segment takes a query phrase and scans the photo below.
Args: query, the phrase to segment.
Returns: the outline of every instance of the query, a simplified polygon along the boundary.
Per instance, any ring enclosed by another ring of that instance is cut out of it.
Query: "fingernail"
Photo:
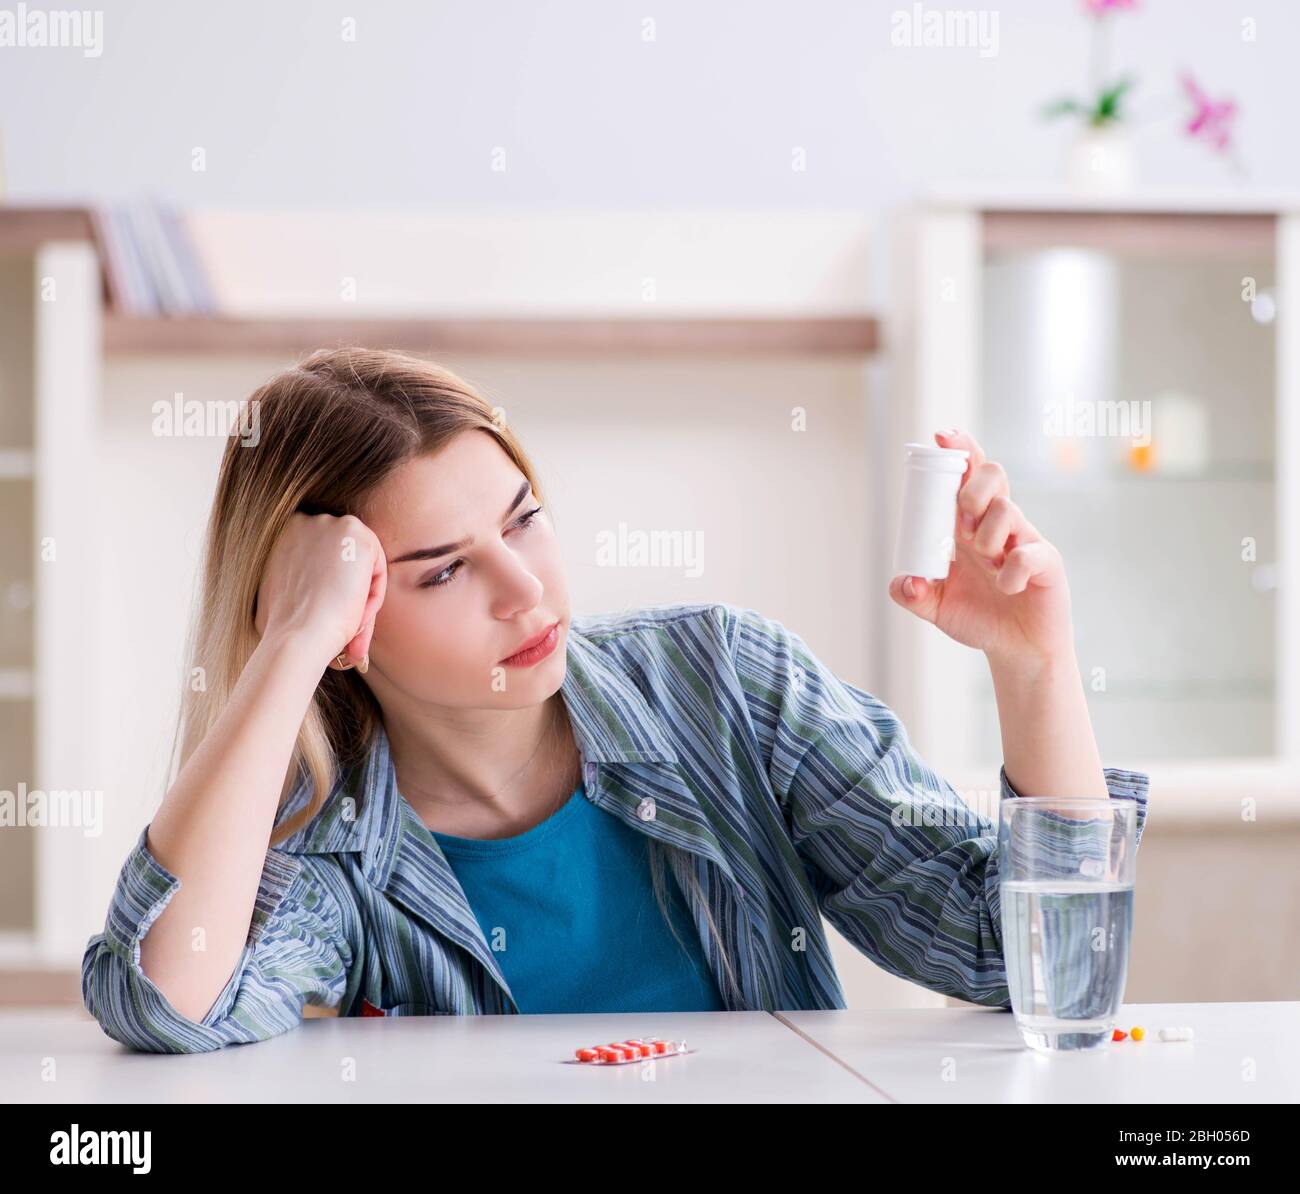
[[[945,428],[940,431],[940,434],[948,438],[952,438],[958,436],[958,430],[954,428]]]
[[[911,575],[905,577],[902,586],[904,592],[907,597],[911,598],[915,598],[915,588]]]

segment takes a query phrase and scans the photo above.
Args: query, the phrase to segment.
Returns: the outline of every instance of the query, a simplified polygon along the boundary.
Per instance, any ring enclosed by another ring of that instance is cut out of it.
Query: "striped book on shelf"
[[[207,269],[189,231],[185,215],[173,205],[154,198],[143,198],[105,205],[91,214],[104,274],[106,297],[112,310],[132,317],[214,315],[217,306]]]

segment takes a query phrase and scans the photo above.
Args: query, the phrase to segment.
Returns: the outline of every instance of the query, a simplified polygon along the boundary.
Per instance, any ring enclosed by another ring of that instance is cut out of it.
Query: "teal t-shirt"
[[[724,1011],[685,901],[669,868],[665,865],[663,890],[685,950],[667,926],[652,887],[645,836],[588,800],[581,784],[561,809],[520,835],[502,839],[468,839],[431,830],[456,875],[522,1013]]]

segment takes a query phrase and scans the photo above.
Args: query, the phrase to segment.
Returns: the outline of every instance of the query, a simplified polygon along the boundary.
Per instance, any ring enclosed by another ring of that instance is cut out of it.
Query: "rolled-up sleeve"
[[[825,918],[859,950],[886,971],[940,993],[987,1006],[1010,1008],[1002,935],[995,817],[966,804],[956,790],[916,754],[896,714],[878,698],[836,677],[793,631],[749,608],[723,606],[725,631],[771,786]],[[1147,775],[1108,767],[1105,776],[1110,796],[1136,799],[1138,840],[1146,815]],[[1002,769],[1002,796],[1016,796]]]
[[[300,857],[268,849],[246,943],[231,977],[201,1022],[180,1014],[140,966],[140,943],[181,885],[181,879],[161,864],[148,849],[146,826],[119,873],[103,932],[92,936],[82,958],[81,979],[84,1004],[110,1038],[139,1051],[174,1053],[208,1052],[230,1044],[257,1042],[299,1025],[305,1003],[336,1007],[343,997],[353,952],[339,899],[310,874]]]

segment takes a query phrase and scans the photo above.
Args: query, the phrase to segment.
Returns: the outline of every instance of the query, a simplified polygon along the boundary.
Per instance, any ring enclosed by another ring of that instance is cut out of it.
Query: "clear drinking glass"
[[[1111,1038],[1126,984],[1133,916],[1138,802],[1130,798],[1013,797],[999,802],[999,872],[1002,935],[1010,996],[1017,1026],[1026,1046],[1047,1053],[1088,1050],[1104,1046]]]

